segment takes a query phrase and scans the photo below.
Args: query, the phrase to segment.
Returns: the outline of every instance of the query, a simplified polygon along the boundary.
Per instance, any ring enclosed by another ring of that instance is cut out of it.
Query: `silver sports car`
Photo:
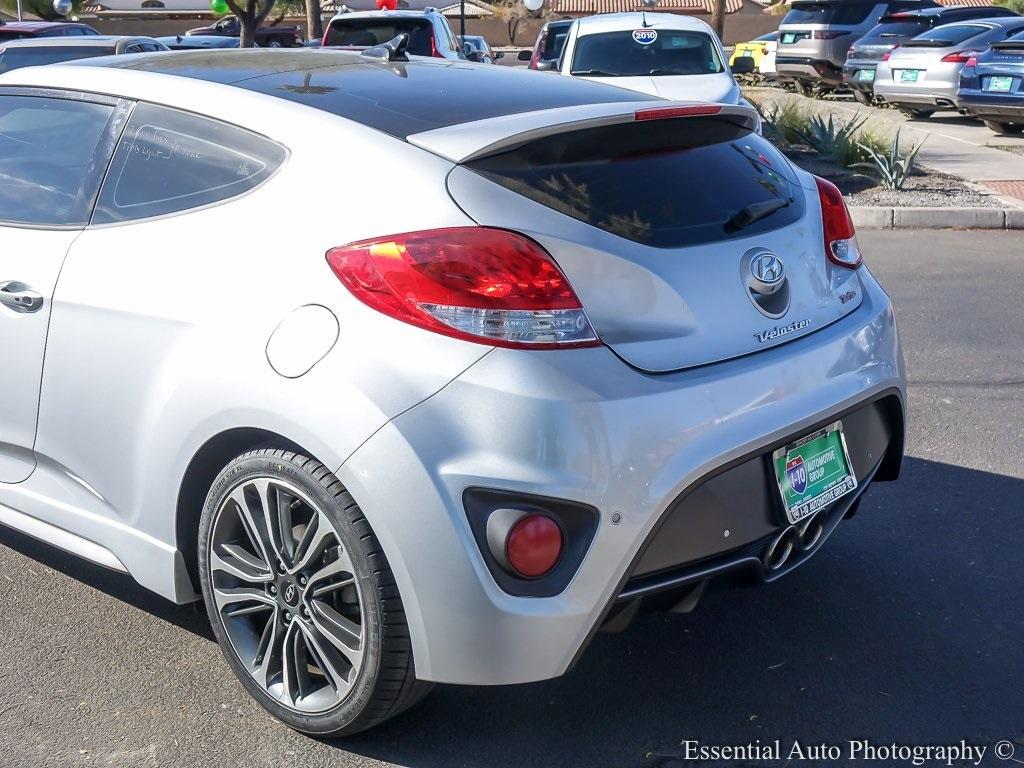
[[[507,68],[404,57],[400,43],[365,51],[194,51],[17,70],[0,77],[0,336],[6,373],[0,385],[0,522],[111,569],[178,603],[202,599],[228,663],[254,697],[281,721],[310,734],[349,734],[372,726],[414,704],[434,681],[480,685],[532,682],[566,673],[599,628],[621,627],[643,609],[690,610],[716,576],[777,580],[818,551],[872,482],[897,478],[903,451],[905,378],[892,305],[864,263],[843,198],[833,185],[797,169],[753,131],[758,117],[744,106],[670,102],[610,86]]]

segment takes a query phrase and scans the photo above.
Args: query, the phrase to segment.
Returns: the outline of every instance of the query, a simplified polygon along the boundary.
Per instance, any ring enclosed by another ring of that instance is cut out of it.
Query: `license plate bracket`
[[[855,490],[858,485],[849,457],[841,421],[837,421],[773,452],[772,463],[784,511],[789,523],[794,524],[812,515],[824,507]]]

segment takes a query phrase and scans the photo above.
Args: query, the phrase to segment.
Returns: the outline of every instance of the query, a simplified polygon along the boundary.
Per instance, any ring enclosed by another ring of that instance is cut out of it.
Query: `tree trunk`
[[[319,40],[323,38],[322,9],[321,10],[320,0],[305,0],[307,21],[307,39],[312,40]]]
[[[726,0],[713,0],[712,16],[710,24],[724,44],[725,1]]]

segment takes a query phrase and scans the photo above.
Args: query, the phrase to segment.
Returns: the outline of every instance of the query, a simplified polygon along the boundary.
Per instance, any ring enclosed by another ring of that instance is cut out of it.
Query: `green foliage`
[[[868,118],[856,115],[846,123],[837,122],[831,113],[826,120],[819,115],[812,116],[808,121],[805,128],[799,132],[803,141],[821,155],[835,160],[844,166],[860,160],[857,156],[856,143],[854,136],[863,126]]]
[[[796,143],[804,141],[803,134],[807,127],[809,118],[808,112],[795,100],[788,100],[773,104],[761,112],[763,119],[771,125],[786,143]]]
[[[870,158],[871,162],[860,163],[856,165],[871,168],[879,174],[882,185],[889,190],[901,190],[912,172],[916,161],[916,157],[923,143],[918,144],[905,154],[900,153],[899,131],[898,130],[888,152],[880,152],[876,148],[862,144],[860,145]]]
[[[1005,7],[1019,14],[1024,14],[1024,0],[994,0],[993,4],[996,5]]]

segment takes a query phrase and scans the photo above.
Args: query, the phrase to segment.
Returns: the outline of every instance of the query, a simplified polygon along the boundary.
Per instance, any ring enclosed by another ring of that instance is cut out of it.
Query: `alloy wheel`
[[[209,544],[209,576],[218,619],[238,659],[268,696],[287,708],[306,714],[322,713],[339,705],[351,692],[364,662],[366,642],[363,619],[363,604],[351,558],[330,518],[296,487],[271,477],[258,477],[241,482],[225,498],[214,519]]]

